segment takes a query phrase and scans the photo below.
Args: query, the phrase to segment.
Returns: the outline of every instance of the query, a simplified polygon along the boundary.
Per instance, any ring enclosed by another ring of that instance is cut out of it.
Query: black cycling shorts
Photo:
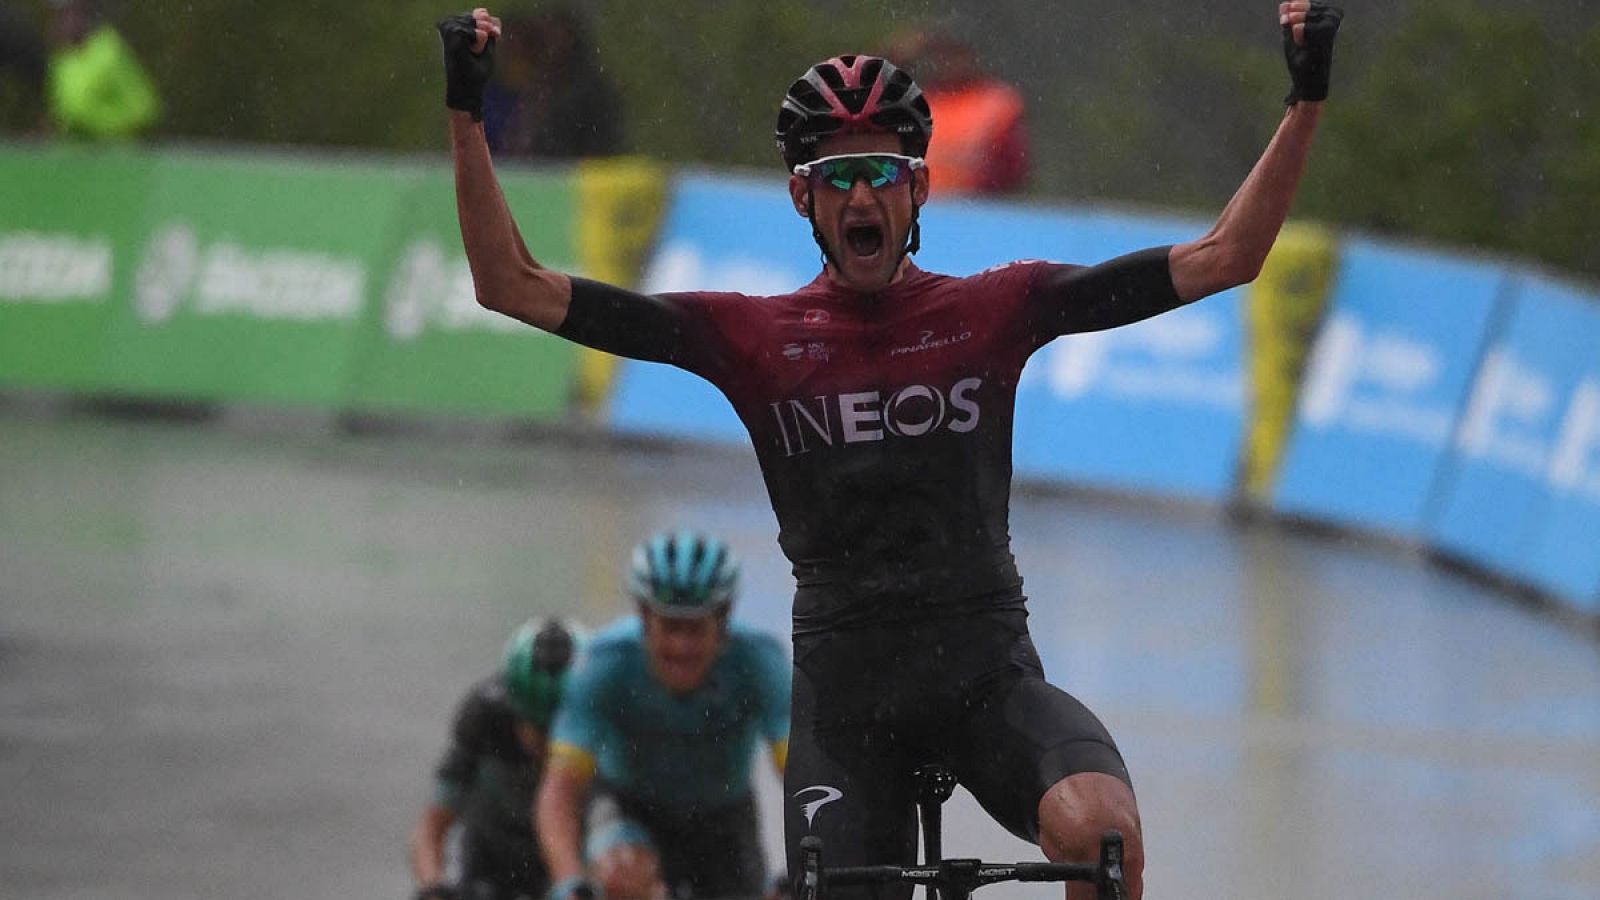
[[[524,836],[513,837],[476,827],[469,822],[460,831],[460,892],[464,900],[539,900],[547,894],[550,885],[544,864],[531,830]]]
[[[913,864],[917,855],[916,769],[928,763],[944,763],[995,820],[1017,836],[1038,843],[1038,803],[1050,787],[1068,775],[1089,772],[1109,774],[1131,784],[1125,765],[1108,731],[1082,703],[1047,682],[1027,630],[1025,609],[1009,609],[909,625],[887,625],[796,637],[792,729],[785,781],[785,833],[791,877],[799,875],[798,842],[809,834],[823,838],[824,865]],[[878,892],[888,897],[906,893],[899,887]]]
[[[638,844],[652,847],[658,856],[661,875],[672,899],[759,897],[766,886],[766,868],[754,794],[722,807],[699,811],[665,810],[638,801],[600,784],[591,793],[586,816],[586,856],[593,861],[618,844]]]

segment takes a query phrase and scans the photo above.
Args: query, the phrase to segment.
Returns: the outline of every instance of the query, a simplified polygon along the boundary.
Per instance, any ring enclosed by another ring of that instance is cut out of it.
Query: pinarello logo
[[[810,309],[804,315],[803,320],[805,324],[815,325],[829,322],[831,318],[830,314],[826,310],[818,309]]]

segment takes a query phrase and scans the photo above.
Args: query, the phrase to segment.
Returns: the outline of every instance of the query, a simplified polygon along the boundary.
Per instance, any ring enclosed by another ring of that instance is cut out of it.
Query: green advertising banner
[[[521,418],[550,418],[568,409],[577,356],[576,345],[478,306],[457,226],[453,177],[447,168],[422,177],[408,197],[391,250],[378,273],[345,405],[369,412],[391,411],[505,415]],[[565,271],[575,271],[575,182],[570,170],[527,172],[501,171],[502,188],[532,255],[544,265]]]
[[[381,258],[390,245],[394,224],[419,175],[416,168],[385,165],[170,154],[155,165],[130,292],[110,313],[104,359],[106,383],[134,395],[209,400],[242,400],[333,408],[344,394],[357,335]]]
[[[155,167],[155,157],[130,150],[109,150],[67,145],[49,148],[0,148],[0,385],[92,391],[103,386],[100,369],[107,320],[117,298],[125,295],[132,278],[132,262],[138,248],[145,201]]]

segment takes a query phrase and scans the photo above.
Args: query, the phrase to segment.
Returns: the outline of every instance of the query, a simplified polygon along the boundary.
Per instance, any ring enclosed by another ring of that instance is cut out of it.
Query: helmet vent
[[[883,68],[884,63],[883,59],[873,58],[867,61],[862,68],[860,83],[864,85],[872,85],[876,83]]]
[[[852,114],[859,114],[865,106],[870,94],[870,88],[859,88],[839,91],[838,95],[841,102]]]
[[[815,70],[825,83],[836,93],[845,89],[845,81],[837,69],[830,65],[819,65]]]

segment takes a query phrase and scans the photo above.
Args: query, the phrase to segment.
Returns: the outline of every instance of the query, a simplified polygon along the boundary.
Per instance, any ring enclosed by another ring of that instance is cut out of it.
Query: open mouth
[[[859,257],[868,258],[875,257],[882,248],[884,241],[882,229],[875,225],[855,225],[847,228],[845,232],[845,240],[852,254]]]

